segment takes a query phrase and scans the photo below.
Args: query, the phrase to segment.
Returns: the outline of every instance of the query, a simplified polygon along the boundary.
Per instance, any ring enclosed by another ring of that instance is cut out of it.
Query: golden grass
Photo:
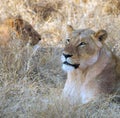
[[[120,57],[120,30],[119,0],[102,0],[98,1],[94,0],[90,1],[90,0],[52,0],[20,0],[22,1],[14,0],[5,0],[0,2],[0,15],[2,20],[10,16],[14,16],[21,15],[23,19],[27,21],[41,34],[42,38],[39,49],[34,53],[33,47],[27,46],[23,48],[19,48],[20,43],[15,40],[12,41],[10,49],[0,48],[0,118],[14,118],[12,117],[30,118],[84,118],[88,117],[95,118],[101,117],[106,118],[119,118],[120,114],[120,105],[116,103],[112,102],[112,96],[104,100],[101,100],[84,105],[71,105],[62,99],[60,95],[65,81],[66,75],[61,69],[61,64],[60,59],[61,51],[64,45],[63,45],[66,29],[65,31],[66,24],[72,24],[76,28],[84,28],[88,27],[93,29],[96,31],[102,28],[107,30],[109,35],[107,45],[112,49],[114,53]],[[27,71],[27,66],[30,68]],[[14,36],[11,38],[15,38]]]
[[[105,4],[103,10],[107,15],[114,14],[115,15],[119,15],[120,11],[120,1],[118,0],[110,0],[106,3]]]

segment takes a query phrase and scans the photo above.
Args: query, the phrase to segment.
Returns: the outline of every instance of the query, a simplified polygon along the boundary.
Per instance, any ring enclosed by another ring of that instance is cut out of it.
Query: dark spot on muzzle
[[[78,68],[80,64],[71,64],[66,61],[62,64],[65,64],[71,66],[73,66],[76,70]]]

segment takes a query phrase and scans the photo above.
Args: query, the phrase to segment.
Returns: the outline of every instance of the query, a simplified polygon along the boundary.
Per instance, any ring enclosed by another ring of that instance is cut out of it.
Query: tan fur
[[[32,26],[33,25],[31,25],[26,21],[21,18],[17,17],[19,18],[8,18],[3,21],[0,26],[0,46],[6,46],[8,45],[10,40],[13,33],[15,34],[17,39],[20,39],[25,42],[25,43],[30,42],[31,45],[35,45],[36,44],[41,40],[41,36],[37,33]]]
[[[120,81],[117,77],[116,69],[117,63],[116,59],[111,52],[104,43],[107,37],[107,32],[104,30],[100,30],[97,32],[95,32],[89,29],[78,30],[74,30],[74,29],[71,31],[72,28],[68,26],[68,30],[67,30],[69,35],[67,38],[66,45],[64,49],[63,54],[61,58],[63,65],[63,69],[68,72],[67,73],[67,78],[63,92],[63,96],[72,102],[78,103],[76,102],[86,103],[99,97],[111,94],[112,93],[117,89],[117,85]]]

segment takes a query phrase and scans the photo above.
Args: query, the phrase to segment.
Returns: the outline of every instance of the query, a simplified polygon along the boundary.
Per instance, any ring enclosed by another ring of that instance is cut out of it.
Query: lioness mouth
[[[78,68],[80,64],[71,64],[66,61],[62,64],[65,64],[71,66],[73,66],[76,70]]]

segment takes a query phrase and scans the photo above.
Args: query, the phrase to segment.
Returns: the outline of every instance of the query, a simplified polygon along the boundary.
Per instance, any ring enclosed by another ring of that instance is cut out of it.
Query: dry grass
[[[118,0],[109,0],[104,6],[103,10],[106,14],[110,14],[119,15],[120,11],[120,1]]]
[[[65,31],[66,24],[72,24],[76,28],[84,28],[88,27],[97,30],[103,28],[107,30],[109,35],[107,43],[108,45],[119,58],[120,56],[120,34],[120,17],[119,10],[120,12],[119,4],[120,4],[118,0],[99,0],[99,2],[95,0],[57,0],[20,0],[22,1],[14,0],[5,0],[0,2],[0,12],[1,20],[3,20],[7,17],[21,15],[23,19],[27,21],[41,34],[42,38],[39,49],[34,53],[33,47],[27,46],[21,49],[18,48],[19,42],[16,47],[16,40],[13,44],[10,49],[0,48],[0,117],[3,118],[53,118],[82,118],[86,117],[97,118],[97,117],[104,118],[119,118],[120,114],[120,104],[111,101],[113,96],[111,96],[104,100],[101,100],[84,105],[71,105],[62,99],[60,95],[65,81],[66,75],[61,69],[60,57],[62,48],[63,46]]]

